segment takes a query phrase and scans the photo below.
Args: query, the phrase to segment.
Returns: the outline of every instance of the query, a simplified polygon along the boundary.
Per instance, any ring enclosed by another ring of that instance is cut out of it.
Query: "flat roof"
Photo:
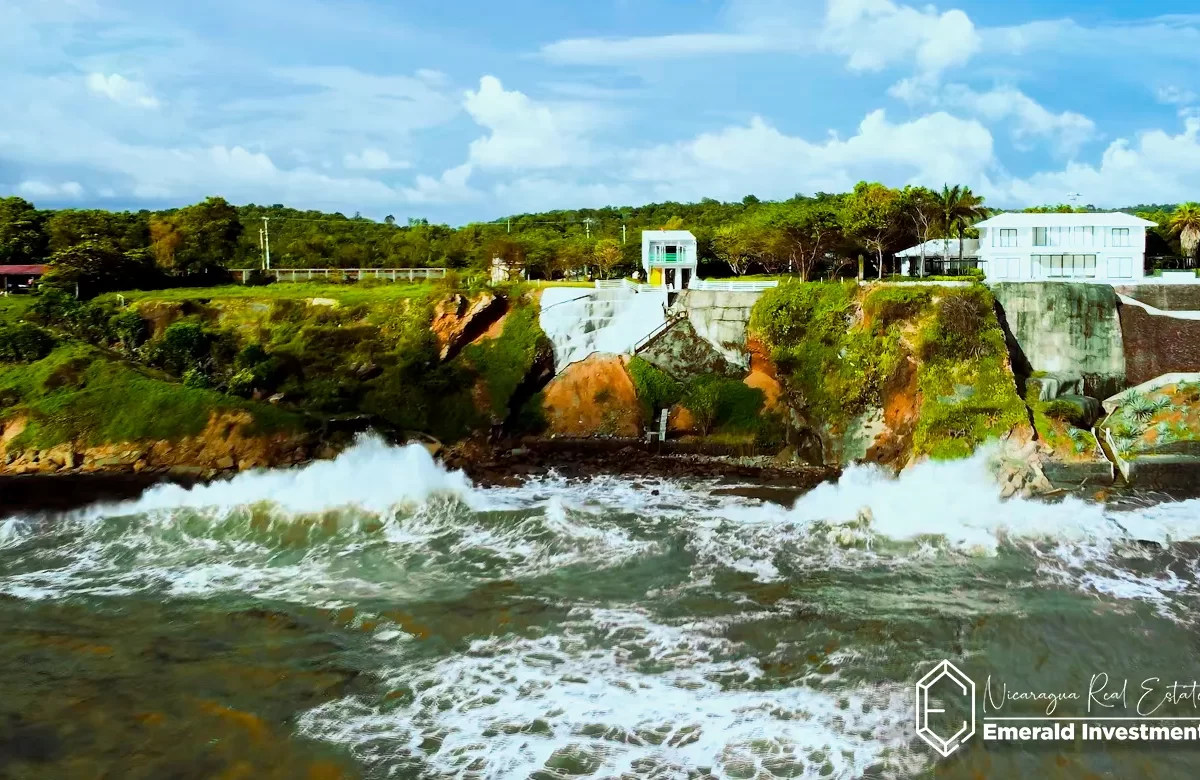
[[[642,232],[643,238],[675,240],[681,240],[686,239],[695,240],[695,236],[690,231],[682,230],[646,230]]]
[[[1157,224],[1123,212],[1051,213],[1008,212],[995,215],[988,219],[975,223],[974,227],[997,228],[1054,227],[1077,226],[1130,227],[1151,227]]]

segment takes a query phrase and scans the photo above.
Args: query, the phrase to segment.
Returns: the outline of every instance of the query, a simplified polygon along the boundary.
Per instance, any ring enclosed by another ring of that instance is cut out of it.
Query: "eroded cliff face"
[[[0,461],[6,474],[31,474],[159,471],[198,476],[212,476],[220,472],[293,465],[317,456],[332,457],[342,444],[321,443],[313,435],[289,433],[266,434],[254,432],[254,418],[247,412],[213,413],[200,434],[173,439],[140,440],[91,444],[81,440],[66,442],[47,448],[24,447],[19,439],[29,423],[25,417],[17,417],[4,421],[0,441]]]
[[[634,438],[641,436],[643,419],[637,393],[627,369],[627,358],[619,355],[594,354],[582,361],[574,363],[554,378],[542,393],[547,435],[578,437],[604,436]]]

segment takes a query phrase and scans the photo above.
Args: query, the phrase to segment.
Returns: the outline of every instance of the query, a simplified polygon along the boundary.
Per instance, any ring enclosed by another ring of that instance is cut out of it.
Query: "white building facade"
[[[1145,231],[1155,223],[1121,212],[1105,213],[1003,213],[974,224],[979,231],[979,265],[988,281],[1112,281],[1128,282],[1145,277]]]
[[[695,276],[698,262],[696,237],[688,231],[682,230],[642,231],[642,266],[649,284],[679,290],[686,289]]]

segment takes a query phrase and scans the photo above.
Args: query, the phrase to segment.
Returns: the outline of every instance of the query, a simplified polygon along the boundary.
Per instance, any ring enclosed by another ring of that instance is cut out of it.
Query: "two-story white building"
[[[1145,231],[1155,223],[1121,212],[1093,213],[1002,213],[973,225],[979,230],[979,267],[984,271],[987,281],[1035,281],[1058,280],[1095,281],[1125,281],[1141,279],[1145,276]]]
[[[696,237],[690,232],[685,230],[651,230],[642,232],[642,266],[649,284],[666,287],[677,290],[686,289],[695,277],[698,261]]]

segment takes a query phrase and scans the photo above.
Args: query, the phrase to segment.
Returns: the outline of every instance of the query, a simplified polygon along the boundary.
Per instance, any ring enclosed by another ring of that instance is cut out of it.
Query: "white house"
[[[1141,279],[1145,276],[1145,230],[1155,223],[1121,212],[1101,213],[1002,213],[973,225],[979,230],[979,264],[989,282],[1000,281],[1073,280],[1082,281],[1125,281]]]
[[[642,265],[649,283],[653,285],[662,285],[672,289],[685,289],[695,276],[698,259],[696,238],[691,232],[683,230],[642,231]]]
[[[956,274],[962,273],[965,268],[974,268],[978,266],[979,252],[979,240],[968,238],[963,239],[960,264],[959,238],[939,239],[930,240],[922,244],[895,253],[896,257],[906,261],[913,274],[918,274],[921,258],[925,257],[925,275]]]

